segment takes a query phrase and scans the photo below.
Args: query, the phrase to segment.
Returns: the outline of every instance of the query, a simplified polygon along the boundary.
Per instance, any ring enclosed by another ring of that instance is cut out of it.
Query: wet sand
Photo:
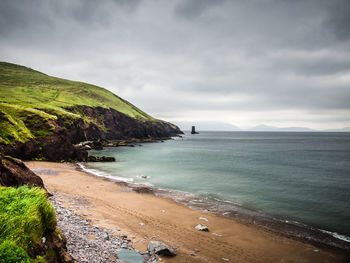
[[[176,248],[177,256],[173,258],[162,257],[163,262],[225,262],[224,259],[228,259],[232,262],[325,262],[331,263],[345,262],[345,253],[337,250],[321,248],[279,235],[253,225],[246,225],[213,213],[193,210],[172,200],[158,197],[151,194],[134,192],[128,187],[78,170],[75,164],[40,162],[26,162],[27,166],[37,171],[44,181],[49,191],[62,193],[68,195],[81,198],[89,204],[87,208],[77,210],[78,213],[91,220],[91,223],[114,231],[118,235],[126,234],[135,248],[142,251],[146,251],[148,240],[158,240]],[[198,224],[204,224],[209,227],[210,232],[197,231],[194,227]],[[208,222],[198,219],[201,217],[207,218]],[[214,233],[223,236],[215,236]]]

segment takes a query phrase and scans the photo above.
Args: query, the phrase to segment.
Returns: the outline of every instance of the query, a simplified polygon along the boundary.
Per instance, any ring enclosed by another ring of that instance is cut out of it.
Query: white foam
[[[333,236],[334,237],[341,240],[348,242],[350,242],[350,237],[348,236],[342,235],[335,232],[332,232],[320,229],[321,232],[326,233]]]
[[[102,177],[110,179],[116,181],[120,181],[130,183],[131,183],[135,180],[132,178],[127,178],[115,176],[113,176],[105,172],[93,169],[86,168],[83,164],[79,163],[77,163],[78,165],[83,171],[99,177]]]

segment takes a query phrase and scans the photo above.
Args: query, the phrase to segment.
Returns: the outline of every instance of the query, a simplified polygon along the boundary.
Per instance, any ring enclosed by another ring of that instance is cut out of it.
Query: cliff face
[[[92,121],[87,122],[82,119],[70,120],[67,124],[67,119],[58,115],[56,120],[50,120],[49,123],[54,127],[53,134],[41,138],[33,139],[23,143],[18,141],[13,144],[0,144],[1,151],[8,155],[14,156],[23,160],[34,159],[44,159],[52,161],[73,160],[86,160],[88,153],[83,150],[75,148],[73,145],[83,141],[97,141],[120,140],[135,138],[139,139],[156,138],[154,139],[173,136],[182,133],[178,127],[172,124],[162,121],[147,121],[135,119],[128,116],[113,109],[108,109],[100,107],[77,106],[65,109],[73,113],[78,112]],[[42,125],[46,126],[44,120],[42,120]]]

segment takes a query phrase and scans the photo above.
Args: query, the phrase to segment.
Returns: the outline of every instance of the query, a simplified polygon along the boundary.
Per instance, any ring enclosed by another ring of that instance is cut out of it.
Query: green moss
[[[6,240],[10,240],[14,242],[19,246],[26,250],[32,249],[35,243],[40,243],[43,236],[47,233],[54,231],[56,227],[56,219],[54,209],[50,203],[46,200],[46,193],[43,189],[34,187],[23,186],[18,188],[6,187],[0,187],[0,243]]]

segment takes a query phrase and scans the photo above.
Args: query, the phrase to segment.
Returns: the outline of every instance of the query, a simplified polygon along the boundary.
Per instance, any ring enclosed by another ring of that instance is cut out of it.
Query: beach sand
[[[162,257],[162,262],[223,262],[228,259],[232,262],[284,262],[326,262],[330,263],[345,262],[345,253],[337,250],[320,248],[273,233],[253,225],[246,225],[213,213],[193,210],[172,200],[157,197],[151,194],[141,193],[136,193],[125,185],[116,183],[78,170],[76,164],[41,162],[26,162],[27,166],[35,170],[40,175],[50,192],[58,192],[70,196],[78,197],[87,202],[88,208],[76,210],[78,213],[91,220],[92,224],[115,231],[116,235],[126,234],[135,248],[141,251],[146,251],[149,240],[158,240],[176,248],[177,256],[173,258]],[[211,232],[203,232],[195,229],[196,224],[206,224]],[[201,217],[207,218],[208,222],[198,219]],[[214,236],[213,232],[222,236]]]

